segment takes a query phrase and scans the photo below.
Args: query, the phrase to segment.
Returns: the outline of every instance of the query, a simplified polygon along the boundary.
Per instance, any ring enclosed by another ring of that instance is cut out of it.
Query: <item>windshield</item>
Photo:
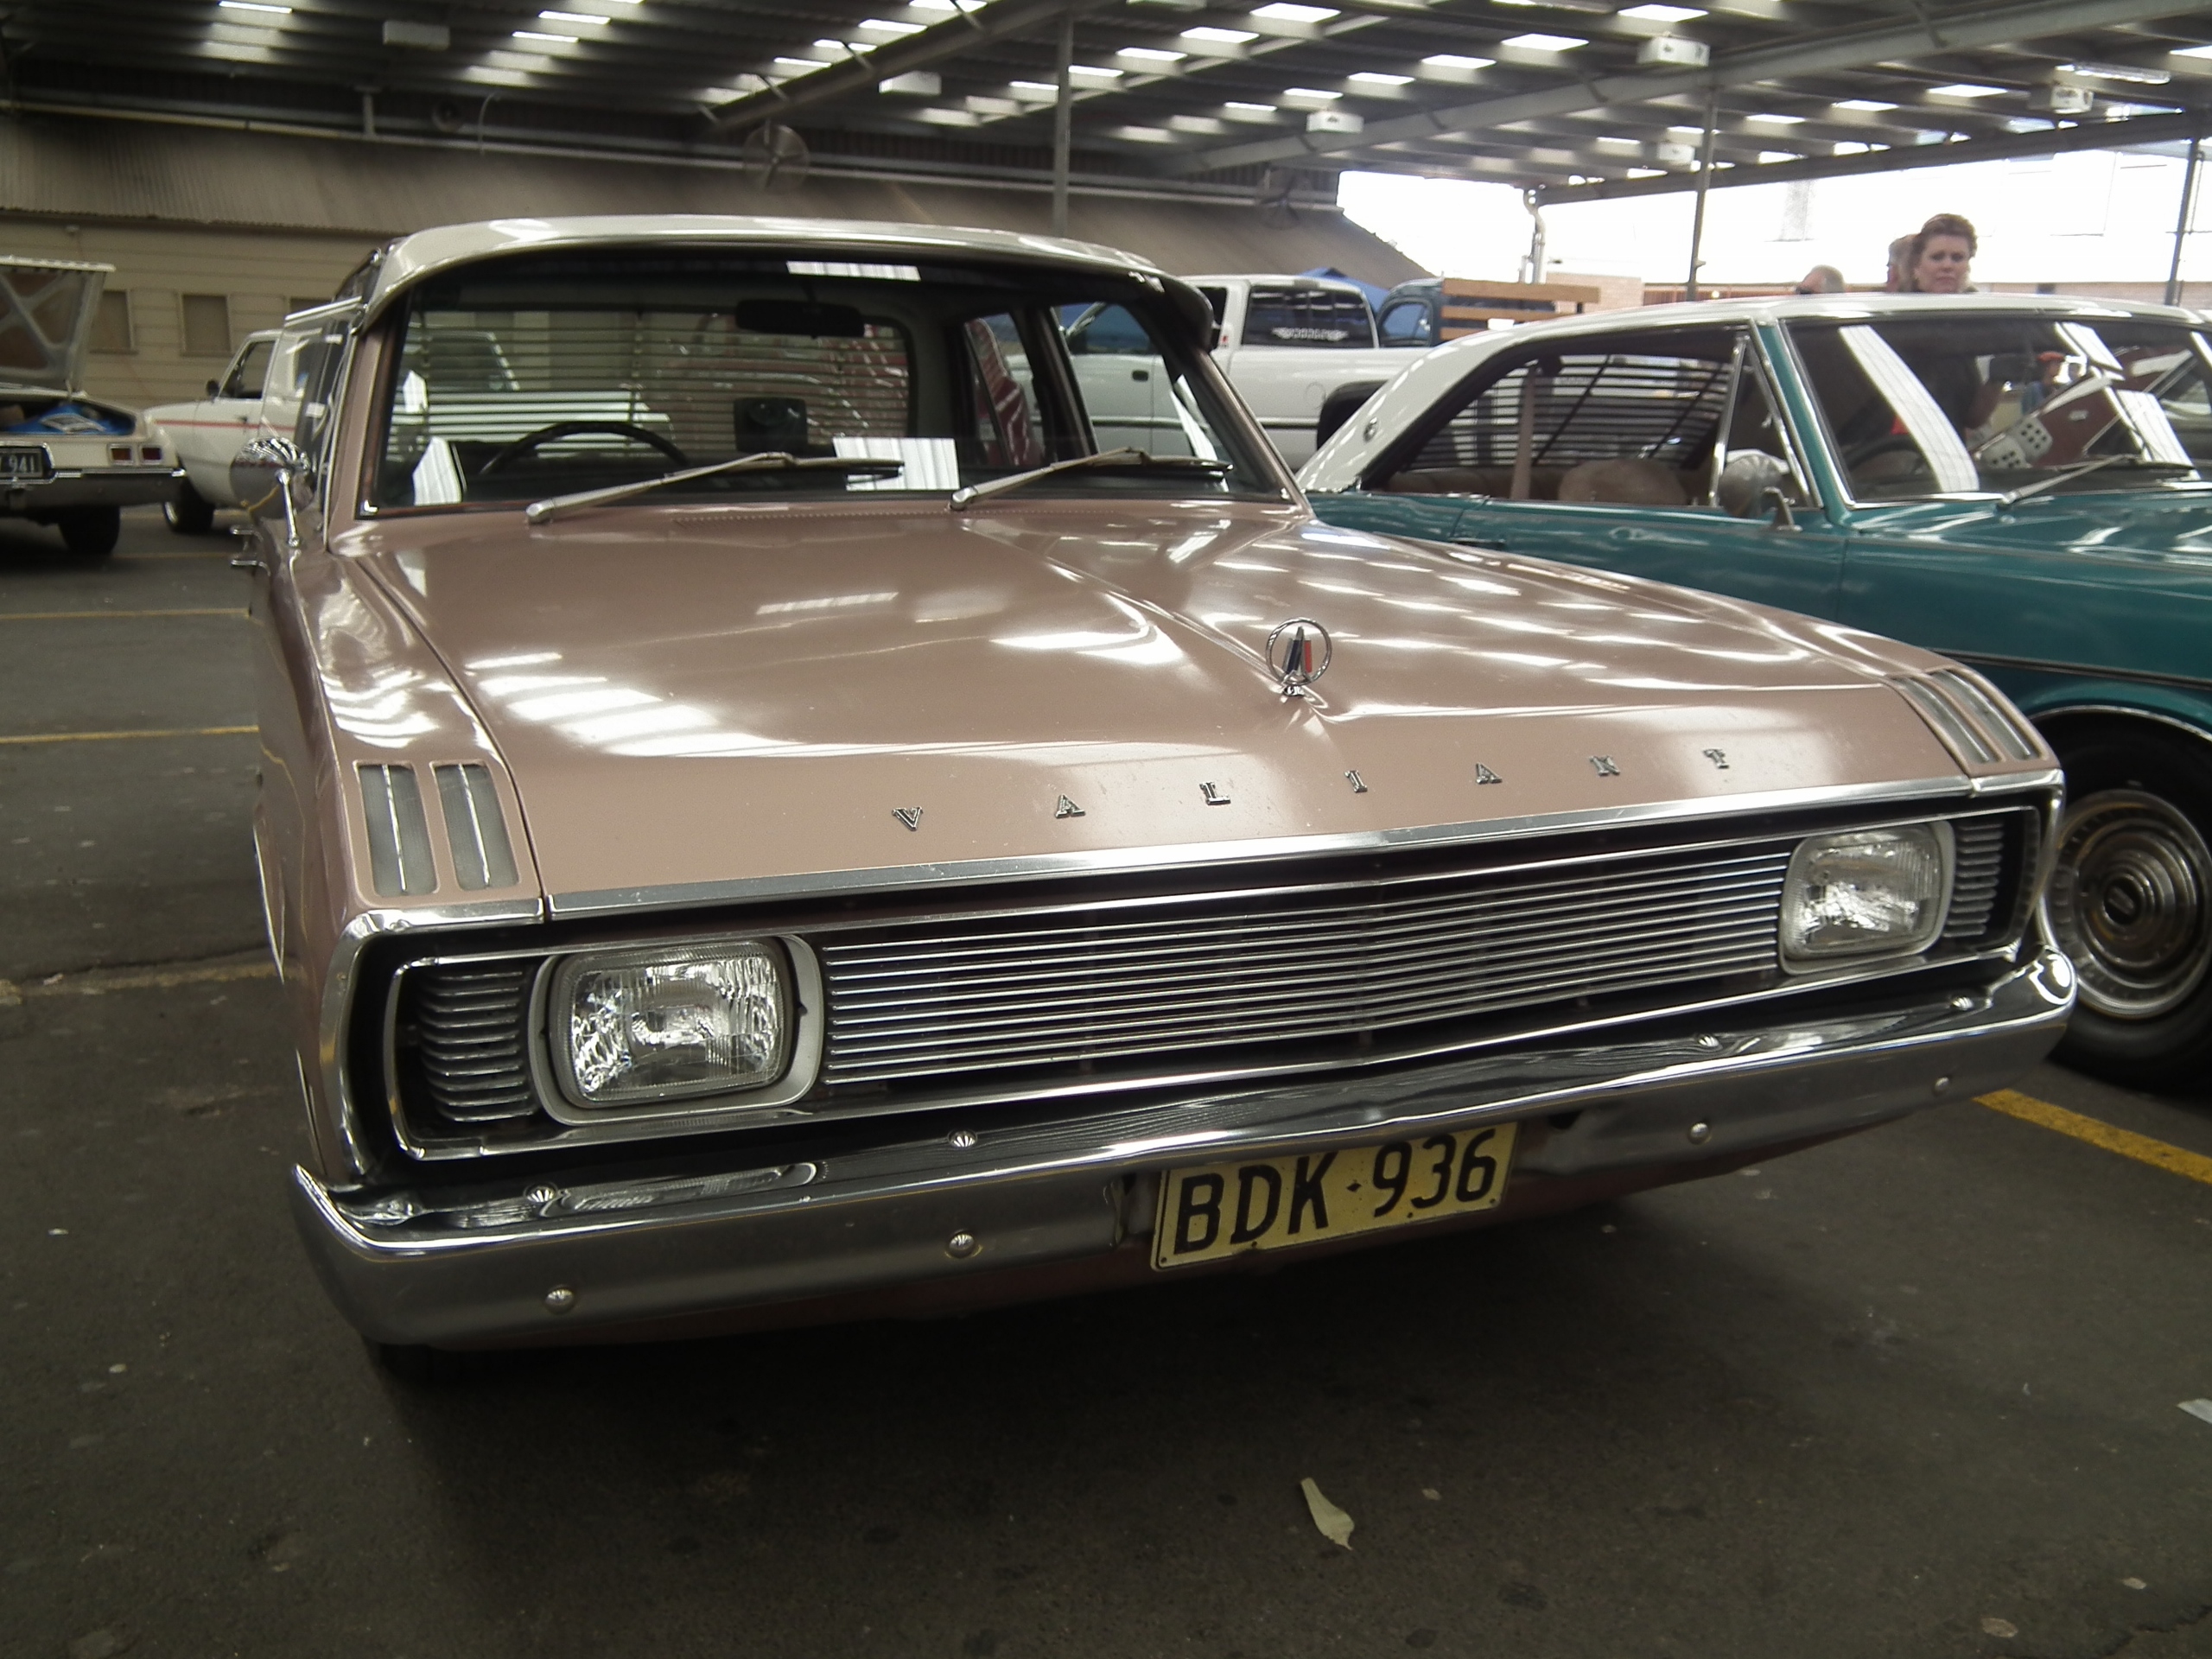
[[[2196,476],[2199,463],[2212,462],[2212,408],[2206,391],[2212,359],[2200,334],[2177,324],[2125,318],[2063,319],[1967,313],[1858,322],[1796,322],[1789,330],[1853,497],[1880,501],[1974,492],[2009,493],[2047,484],[2087,490],[2140,488]],[[2081,469],[2078,485],[2060,480],[2069,469]]]
[[[1227,463],[1224,470],[1148,474],[1143,467],[1072,470],[1037,483],[1026,495],[1281,495],[1278,474],[1244,432],[1152,292],[1127,279],[1030,269],[861,264],[760,254],[620,250],[504,259],[428,283],[410,298],[398,370],[391,377],[372,498],[378,507],[454,510],[477,505],[515,505],[629,484],[749,455],[897,461],[896,468],[770,466],[672,482],[649,499],[899,493],[941,496],[1015,473],[1116,448]]]

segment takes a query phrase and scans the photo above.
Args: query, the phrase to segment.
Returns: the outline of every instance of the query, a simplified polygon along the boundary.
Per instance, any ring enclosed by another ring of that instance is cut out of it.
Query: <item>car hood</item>
[[[474,710],[514,780],[543,885],[561,908],[697,895],[817,873],[1185,848],[1207,857],[1228,844],[1669,807],[1951,776],[1959,769],[1882,675],[1937,661],[1926,653],[1733,601],[1583,570],[1333,529],[1290,508],[1028,500],[953,514],[941,503],[607,508],[531,529],[506,512],[387,520],[341,536],[337,546],[410,620]],[[1299,617],[1326,628],[1333,657],[1309,697],[1286,699],[1267,663],[1270,631]]]
[[[0,385],[25,391],[59,391],[78,386],[80,365],[109,266],[65,261],[0,258]]]

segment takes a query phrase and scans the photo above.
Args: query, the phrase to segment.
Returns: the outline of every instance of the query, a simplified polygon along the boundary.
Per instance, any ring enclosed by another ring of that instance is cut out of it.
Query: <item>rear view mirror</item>
[[[858,339],[865,336],[865,324],[859,309],[849,306],[804,301],[754,300],[738,302],[734,313],[736,326],[745,332],[805,337]]]
[[[255,519],[283,522],[287,546],[296,549],[300,545],[295,486],[306,479],[310,467],[305,455],[290,440],[271,436],[258,438],[244,446],[232,462],[230,475],[232,489],[242,507]]]
[[[216,379],[211,378],[206,382],[206,396],[212,398],[220,396],[219,383]]]

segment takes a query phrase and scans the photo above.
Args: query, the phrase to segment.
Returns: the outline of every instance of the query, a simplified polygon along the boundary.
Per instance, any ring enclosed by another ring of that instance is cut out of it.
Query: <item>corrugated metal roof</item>
[[[733,165],[513,153],[471,144],[347,139],[139,121],[36,117],[0,119],[0,211],[62,218],[348,232],[375,239],[435,226],[509,217],[617,213],[776,213],[1046,232],[1051,200],[1046,191],[1010,185],[958,186],[813,173],[798,189],[765,194]],[[1135,192],[1116,195],[1077,193],[1071,204],[1071,235],[1135,252],[1171,272],[1333,266],[1384,285],[1424,273],[1404,256],[1332,210],[1300,210],[1294,223],[1276,226],[1256,208],[1152,198]]]

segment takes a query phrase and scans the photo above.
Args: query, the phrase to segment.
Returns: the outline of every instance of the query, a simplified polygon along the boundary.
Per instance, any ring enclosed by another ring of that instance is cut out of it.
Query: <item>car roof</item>
[[[1147,279],[1177,281],[1137,256],[1101,245],[1027,232],[873,221],[783,216],[696,215],[624,215],[506,219],[436,227],[398,238],[385,249],[367,292],[365,313],[373,317],[397,295],[431,275],[485,257],[534,249],[569,249],[658,243],[804,245],[880,260],[980,254]]]
[[[1357,283],[1344,279],[1289,274],[1237,272],[1234,273],[1214,273],[1184,276],[1181,280],[1195,284],[1235,281],[1281,286],[1297,289],[1328,289],[1358,294],[1363,293]]]
[[[2183,308],[2078,296],[1975,293],[1961,296],[1864,294],[1758,296],[1631,308],[1552,318],[1462,336],[1421,352],[1379,395],[1395,423],[1409,409],[1424,409],[1492,355],[1546,340],[1567,343],[1585,337],[1736,325],[1821,320],[1842,322],[1893,317],[2008,315],[2094,321],[2133,318],[2202,327],[2198,316]],[[1300,470],[1308,488],[1344,488],[1343,479],[1366,463],[1370,453],[1338,433]]]

